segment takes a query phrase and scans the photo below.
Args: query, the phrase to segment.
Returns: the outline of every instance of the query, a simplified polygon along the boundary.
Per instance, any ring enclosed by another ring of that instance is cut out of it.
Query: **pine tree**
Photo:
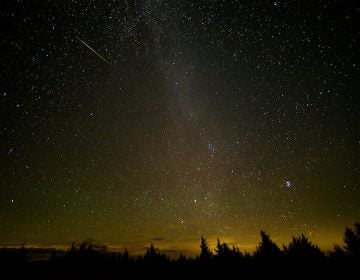
[[[217,249],[215,250],[217,254],[218,257],[228,257],[233,256],[233,252],[227,244],[228,243],[221,243],[219,239],[217,241]]]
[[[356,257],[360,257],[360,225],[359,223],[355,223],[355,230],[353,230],[347,227],[345,230],[344,239],[345,246],[344,247],[347,252],[351,255]]]
[[[270,236],[266,232],[261,230],[260,233],[261,237],[261,241],[259,245],[254,253],[254,257],[267,258],[281,257],[282,253],[279,247],[271,240]]]
[[[212,253],[207,243],[206,239],[202,236],[201,235],[201,240],[200,249],[201,247],[200,258],[203,259],[207,259],[211,258],[212,254]]]
[[[297,237],[293,237],[291,242],[290,242],[288,246],[284,246],[284,250],[286,255],[290,257],[305,258],[309,259],[314,258],[320,258],[324,257],[324,253],[319,249],[319,247],[313,244],[309,241],[307,237],[306,237],[302,234],[301,236]]]

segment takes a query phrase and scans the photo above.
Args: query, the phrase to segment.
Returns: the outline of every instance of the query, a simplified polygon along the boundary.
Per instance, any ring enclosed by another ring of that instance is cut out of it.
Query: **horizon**
[[[0,248],[8,248],[17,249],[22,247],[34,249],[34,250],[39,249],[66,251],[70,249],[72,245],[78,246],[84,242],[88,242],[97,246],[106,246],[106,250],[110,252],[122,253],[126,249],[131,256],[142,256],[152,244],[156,249],[170,257],[170,259],[176,259],[181,255],[188,257],[195,257],[199,255],[201,235],[199,238],[187,244],[178,244],[177,242],[173,243],[165,238],[159,237],[150,238],[147,243],[143,241],[134,243],[140,243],[141,245],[133,246],[135,245],[126,246],[126,244],[111,244],[103,243],[99,240],[88,238],[83,240],[73,241],[66,244],[46,244],[22,242],[21,244],[0,244]],[[230,247],[234,246],[240,249],[240,252],[253,254],[261,241],[259,232],[257,243],[248,244],[236,242],[234,242],[234,238],[230,237],[221,238],[219,237],[210,237],[204,236],[206,239],[210,249],[214,252],[218,239],[222,242],[227,243]],[[316,240],[305,234],[311,243],[317,246],[326,254],[333,250],[335,245],[343,247],[344,243],[343,242],[345,227],[340,235],[339,243],[334,240],[328,240],[324,241],[323,239]],[[265,231],[278,246],[281,249],[292,241],[293,237],[301,236],[303,233],[290,236],[287,241],[280,243],[279,238],[271,235],[271,233]],[[346,226],[351,228],[352,225]]]

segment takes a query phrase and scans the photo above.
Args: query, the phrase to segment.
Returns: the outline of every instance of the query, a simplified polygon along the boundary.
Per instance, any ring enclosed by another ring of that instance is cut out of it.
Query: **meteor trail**
[[[111,64],[102,56],[90,46],[85,42],[78,37],[77,38],[78,40],[89,49],[95,54],[102,60],[106,63],[111,66]]]

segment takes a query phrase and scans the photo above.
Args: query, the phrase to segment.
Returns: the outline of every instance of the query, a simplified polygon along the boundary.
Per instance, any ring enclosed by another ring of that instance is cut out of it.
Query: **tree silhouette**
[[[355,223],[354,226],[355,226],[355,230],[349,229],[351,228],[346,227],[344,237],[344,241],[345,245],[344,247],[347,252],[351,255],[355,257],[360,258],[360,223]]]
[[[290,242],[288,246],[284,246],[284,249],[286,256],[291,257],[312,259],[315,258],[320,258],[324,257],[324,256],[323,252],[319,249],[319,247],[313,244],[302,234],[301,236],[297,237],[293,237],[291,242]]]
[[[145,256],[145,258],[149,258],[156,257],[158,255],[155,248],[153,244],[152,245],[151,243],[150,248],[147,249]]]
[[[238,248],[234,246],[231,249],[226,242],[221,243],[220,240],[221,239],[217,239],[217,246],[215,250],[217,254],[217,257],[223,258],[236,257],[241,257],[242,255],[239,249],[240,248]]]
[[[254,253],[254,257],[257,258],[277,258],[283,255],[279,247],[270,239],[270,235],[265,232],[266,231],[261,230],[260,233],[261,237],[261,241],[259,245]]]
[[[166,261],[168,259],[166,255],[162,253],[157,249],[155,248],[153,244],[151,244],[149,248],[147,250],[144,257],[146,261]]]
[[[201,239],[200,248],[201,248],[200,257],[202,259],[207,259],[211,258],[212,254],[212,253],[207,243],[206,239],[202,236],[201,235]]]
[[[333,259],[343,259],[347,257],[348,255],[348,254],[343,248],[338,245],[335,245],[333,249],[329,252],[329,256]]]
[[[122,260],[125,262],[129,261],[130,257],[129,259],[129,253],[126,247],[122,255],[121,256]]]
[[[228,256],[230,255],[230,251],[231,251],[227,244],[225,242],[223,243],[220,242],[220,239],[217,239],[217,246],[215,250],[217,254],[218,257],[223,257]]]
[[[0,265],[2,269],[2,275],[11,275],[11,279],[23,279],[27,278],[48,279],[117,279],[125,278],[138,279],[190,279],[194,278],[205,279],[306,279],[354,279],[359,278],[359,256],[360,224],[356,223],[354,228],[346,228],[344,236],[344,246],[337,245],[327,256],[305,236],[293,237],[290,243],[282,250],[271,240],[270,235],[264,231],[260,232],[261,240],[253,255],[246,252],[241,253],[239,249],[217,239],[217,243],[214,256],[205,238],[201,237],[200,247],[201,251],[199,256],[195,259],[186,257],[182,255],[176,260],[171,260],[151,243],[143,256],[131,257],[126,249],[122,252],[116,252],[108,251],[106,247],[89,239],[79,244],[73,243],[66,253],[60,250],[47,260],[35,261],[31,258],[39,253],[38,249],[14,248],[0,248]]]
[[[180,256],[179,256],[177,261],[180,263],[186,263],[187,259],[186,256],[184,256],[181,252]]]

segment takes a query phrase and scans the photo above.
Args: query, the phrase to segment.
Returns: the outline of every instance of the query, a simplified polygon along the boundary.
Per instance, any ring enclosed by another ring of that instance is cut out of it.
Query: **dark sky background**
[[[292,236],[303,233],[325,250],[340,242],[345,228],[360,220],[360,94],[359,26],[360,8],[347,1],[205,1],[156,0],[118,1],[20,1],[1,1],[0,81],[1,131],[0,245],[18,245],[24,242],[41,246],[60,246],[90,238],[115,247],[128,247],[131,253],[140,252],[152,242],[167,252],[197,253],[201,234],[214,243],[217,237],[244,250],[253,250],[260,239],[259,230],[265,229],[279,245],[287,243]]]

